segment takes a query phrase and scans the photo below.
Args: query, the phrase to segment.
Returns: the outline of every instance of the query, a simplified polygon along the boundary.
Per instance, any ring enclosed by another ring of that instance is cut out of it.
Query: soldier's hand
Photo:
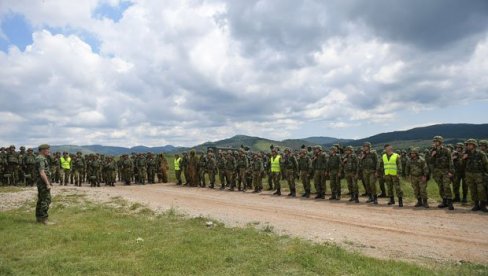
[[[466,160],[468,158],[468,154],[464,154],[463,156],[463,160]]]
[[[454,175],[450,172],[449,171],[448,175],[451,179],[453,176]]]
[[[422,181],[425,182],[427,181],[427,177],[426,176],[422,176]]]
[[[436,154],[436,151],[432,151],[431,155],[433,158]]]

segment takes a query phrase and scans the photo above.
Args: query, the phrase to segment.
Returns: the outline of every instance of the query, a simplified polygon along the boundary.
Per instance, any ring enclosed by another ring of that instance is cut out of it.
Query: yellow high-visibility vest
[[[181,157],[179,158],[174,160],[174,167],[175,171],[179,171],[180,169],[180,167]]]
[[[277,172],[277,173],[281,172],[280,159],[281,161],[281,155],[277,155],[276,157],[271,157],[271,172]]]
[[[60,158],[61,167],[64,169],[65,169],[69,170],[71,166],[71,158],[68,156],[66,159],[63,157]]]
[[[384,174],[387,175],[391,175],[396,176],[398,171],[397,165],[396,163],[399,155],[395,153],[393,153],[390,157],[389,161],[387,155],[388,154],[384,154],[382,158],[383,159],[384,169]]]

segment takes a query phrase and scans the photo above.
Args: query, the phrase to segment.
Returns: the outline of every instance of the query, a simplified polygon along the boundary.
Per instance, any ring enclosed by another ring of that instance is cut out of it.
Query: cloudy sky
[[[488,112],[488,0],[370,0],[297,1],[293,0],[163,0],[82,0],[0,0],[0,144],[37,145],[44,142],[52,144],[99,144],[124,146],[145,145],[152,146],[169,144],[185,146],[242,134],[278,139],[320,136],[360,138],[383,132],[438,123],[486,123]]]

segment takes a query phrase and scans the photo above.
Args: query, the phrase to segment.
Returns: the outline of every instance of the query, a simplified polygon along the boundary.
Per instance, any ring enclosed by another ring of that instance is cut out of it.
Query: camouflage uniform
[[[238,175],[236,180],[237,182],[238,189],[239,191],[244,190],[245,192],[246,188],[246,182],[245,184],[246,178],[246,173],[248,169],[249,165],[248,159],[247,158],[243,151],[241,151],[238,156],[236,161],[237,163],[237,169]],[[241,185],[242,183],[242,187],[241,189]]]
[[[471,193],[471,197],[474,203],[472,211],[476,211],[481,210],[484,212],[488,212],[486,206],[487,202],[486,189],[483,177],[484,174],[488,172],[488,161],[487,157],[485,153],[481,151],[476,149],[478,145],[477,141],[473,139],[466,140],[466,143],[468,148],[463,158],[465,166],[465,176],[466,182],[469,187]]]
[[[450,185],[450,177],[454,171],[453,164],[450,151],[446,148],[442,146],[443,138],[439,136],[433,138],[434,143],[438,143],[438,146],[434,147],[430,153],[432,166],[432,174],[435,181],[438,184],[440,197],[444,200],[438,207],[441,208],[449,207],[450,210],[454,210],[452,203],[452,193]]]
[[[320,198],[324,199],[325,198],[326,186],[326,181],[325,176],[327,168],[327,159],[325,153],[322,152],[322,148],[320,146],[316,146],[315,149],[315,154],[312,160],[312,165],[314,173],[314,183],[317,194],[316,199]]]
[[[225,167],[226,182],[229,184],[231,190],[233,191],[235,188],[234,172],[236,168],[236,161],[231,152],[229,151],[227,154],[226,158]]]
[[[127,156],[129,155],[123,155],[122,158],[122,164],[121,168],[122,180],[125,184],[126,185],[130,185],[131,183],[132,176],[133,172],[133,164],[132,160]]]
[[[291,155],[291,153],[290,149],[286,148],[284,152],[285,152],[282,162],[283,162],[283,168],[285,171],[286,178],[290,191],[289,196],[295,197],[296,195],[295,175],[296,175],[298,168],[298,164],[296,159],[295,156]]]
[[[35,157],[31,149],[29,149],[27,153],[24,157],[23,163],[24,165],[24,177],[26,181],[26,185],[30,186],[34,186],[34,183],[38,182],[37,181],[37,176],[38,172],[36,170],[36,155]]]
[[[201,187],[206,187],[206,181],[205,177],[207,164],[207,157],[203,154],[201,154],[198,161],[198,185]]]
[[[225,182],[226,174],[226,160],[224,155],[221,151],[218,155],[217,160],[217,167],[218,171],[219,179],[221,185],[220,189],[225,189],[226,185],[226,180]]]
[[[214,188],[215,186],[215,180],[217,169],[217,161],[214,156],[213,152],[209,152],[207,155],[207,162],[205,170],[209,177],[209,186],[210,188]]]
[[[19,178],[19,168],[20,162],[19,157],[17,152],[15,152],[15,146],[11,145],[13,146],[10,146],[8,151],[7,154],[7,171],[10,176],[10,184],[15,185],[19,184],[20,179]]]
[[[359,192],[357,182],[359,171],[359,161],[356,155],[352,153],[352,147],[348,146],[346,149],[346,153],[342,159],[341,168],[344,172],[345,178],[347,182],[349,191],[351,195],[350,201],[354,201],[359,204]]]
[[[364,182],[369,198],[367,203],[373,202],[371,203],[377,204],[376,174],[379,169],[379,163],[377,153],[371,149],[371,143],[366,143],[362,146],[368,148],[368,151],[363,151],[360,160],[360,167]]]
[[[83,157],[82,158],[81,153],[80,153],[76,155],[73,161],[73,171],[75,186],[79,186],[81,187],[83,182],[84,182],[83,176],[85,168],[85,161]]]
[[[419,149],[416,148],[411,151],[411,158],[407,162],[405,169],[405,175],[410,177],[410,182],[411,182],[415,197],[417,198],[417,204],[414,206],[417,207],[424,206],[425,208],[429,208],[428,203],[427,182],[427,178],[429,171],[427,163],[419,154]]]
[[[40,177],[40,174],[43,170],[49,180],[50,176],[50,171],[49,164],[46,157],[42,155],[38,155],[36,158],[36,170],[39,177],[37,177],[38,200],[37,201],[35,214],[38,222],[44,222],[48,217],[48,212],[51,201],[51,197],[50,188],[46,182]],[[41,150],[45,148],[50,148],[46,145],[42,145],[38,148]]]
[[[147,153],[146,165],[147,171],[147,182],[150,184],[154,184],[155,180],[156,170],[156,161],[152,153]]]
[[[341,158],[339,154],[337,153],[338,149],[334,147],[331,149],[331,153],[328,159],[327,166],[327,173],[328,175],[330,180],[330,184],[332,195],[329,199],[330,200],[340,200],[341,196],[341,183],[340,179],[341,163]]]
[[[305,151],[302,151],[298,160],[298,168],[300,176],[304,189],[304,194],[301,196],[309,198],[311,190],[310,181],[310,175],[313,169],[312,168],[312,162],[311,158],[307,155]]]
[[[263,188],[262,182],[262,178],[264,170],[263,162],[261,158],[256,154],[255,153],[254,159],[252,163],[252,170],[253,182],[254,192],[261,192]]]
[[[464,146],[461,142],[456,145],[456,151],[453,152],[451,157],[452,157],[454,169],[453,183],[454,197],[453,202],[461,202],[460,191],[461,186],[462,188],[462,202],[465,203],[467,202],[467,198],[468,188],[465,179],[465,165],[462,159]]]

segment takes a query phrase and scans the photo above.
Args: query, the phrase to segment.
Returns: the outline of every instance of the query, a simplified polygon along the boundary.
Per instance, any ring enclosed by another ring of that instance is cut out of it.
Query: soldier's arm
[[[484,171],[485,174],[488,173],[488,158],[486,154],[484,153],[480,153],[482,154],[481,158]]]
[[[52,185],[49,180],[45,172],[45,168],[46,169],[43,163],[40,165],[39,172],[40,176],[46,186],[47,189],[50,189]]]
[[[401,158],[397,158],[396,162],[397,168],[397,175],[401,175],[402,173],[402,165]]]

